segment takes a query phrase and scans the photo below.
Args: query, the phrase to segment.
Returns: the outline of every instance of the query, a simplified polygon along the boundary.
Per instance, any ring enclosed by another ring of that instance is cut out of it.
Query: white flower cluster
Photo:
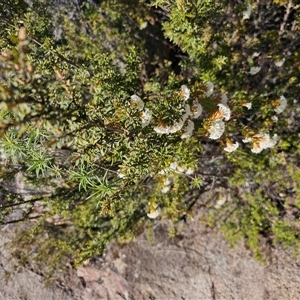
[[[146,108],[141,114],[142,123],[142,127],[148,126],[150,124],[152,117],[152,111],[150,109]]]
[[[190,90],[186,85],[182,85],[180,91],[185,101],[187,101],[189,99],[190,95]]]
[[[168,193],[170,191],[172,182],[171,179],[167,178],[165,178],[162,189],[161,190],[162,193]]]
[[[214,84],[212,82],[208,81],[206,84],[207,88],[206,96],[211,96],[213,94],[214,88]]]
[[[154,131],[160,134],[172,134],[177,132],[181,130],[183,127],[185,123],[188,118],[198,118],[202,113],[203,109],[201,105],[202,104],[196,103],[191,108],[189,104],[186,104],[185,108],[185,112],[181,118],[181,119],[175,122],[171,125],[159,125],[154,127]],[[186,125],[181,136],[182,139],[189,138],[191,137],[194,129],[194,122],[190,120],[188,120]],[[183,96],[183,100],[186,101],[189,99],[190,95],[190,90],[184,85],[182,85],[180,91],[181,95]]]
[[[174,172],[182,174],[191,175],[194,173],[194,169],[185,167],[180,165],[179,165],[177,161],[175,161],[169,164],[171,165],[167,168],[160,171],[159,174],[164,175],[165,175],[171,172]]]
[[[261,67],[257,66],[259,67],[254,67],[256,66],[250,68],[250,72],[248,72],[252,75],[256,75],[261,69]]]
[[[132,106],[139,110],[140,111],[142,111],[144,107],[144,103],[139,96],[138,96],[134,94],[134,95],[131,96],[131,100],[130,101]]]
[[[194,122],[190,120],[188,120],[188,124],[187,125],[184,129],[184,133],[181,136],[182,139],[190,138],[192,135],[194,128]]]
[[[254,153],[259,153],[263,150],[269,148],[273,148],[276,144],[278,141],[278,137],[276,133],[271,139],[269,133],[265,133],[261,132],[251,137],[247,137],[244,139],[243,140],[244,143],[252,142],[253,148],[250,150]]]
[[[275,66],[278,67],[282,67],[285,61],[285,58],[281,59],[283,60],[277,61],[275,62]]]
[[[228,138],[226,141],[226,147],[224,149],[225,151],[230,153],[236,151],[238,149],[239,145],[239,143],[238,142],[232,143]]]
[[[149,213],[147,213],[148,218],[152,219],[156,219],[161,213],[161,211],[157,204],[155,203],[150,203],[149,201],[148,205],[149,203]]]
[[[275,109],[274,109],[277,114],[279,114],[283,112],[286,108],[287,104],[287,100],[284,96],[280,96],[280,98],[277,105]]]
[[[132,106],[137,109],[137,110],[142,111],[140,115],[142,123],[142,127],[148,126],[150,124],[152,117],[152,112],[149,108],[145,108],[144,110],[144,103],[139,96],[138,96],[134,94],[134,95],[131,96],[130,101],[131,106]]]
[[[242,15],[243,13],[243,20],[249,19],[251,14],[252,8],[251,4],[250,3],[247,7],[248,8],[244,11],[243,11]]]
[[[247,102],[249,103],[245,103],[241,105],[247,108],[249,111],[252,107],[252,103],[251,102]]]
[[[225,124],[223,120],[219,119],[213,121],[208,131],[210,135],[209,136],[210,139],[219,139],[223,134],[225,130]]]
[[[214,113],[211,118],[212,122],[208,130],[210,139],[219,139],[223,134],[225,130],[225,123],[223,120],[227,121],[230,119],[231,115],[231,111],[229,107],[225,104],[221,103],[218,104],[219,110]]]

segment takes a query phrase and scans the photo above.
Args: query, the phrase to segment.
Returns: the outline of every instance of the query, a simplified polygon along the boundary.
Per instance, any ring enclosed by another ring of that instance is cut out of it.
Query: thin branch
[[[284,29],[286,25],[288,18],[292,8],[293,8],[293,1],[291,0],[289,0],[289,2],[286,8],[286,10],[283,21],[281,24],[279,32],[279,35],[282,35],[284,33]]]

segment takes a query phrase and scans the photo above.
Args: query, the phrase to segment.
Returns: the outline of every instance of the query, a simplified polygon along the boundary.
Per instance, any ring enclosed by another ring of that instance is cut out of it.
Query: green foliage
[[[283,1],[244,4],[220,1],[157,0],[148,5],[143,1],[102,1],[98,6],[87,1],[71,20],[56,7],[35,3],[30,7],[18,1],[0,5],[1,26],[0,31],[0,99],[1,121],[0,127],[1,175],[5,187],[19,175],[25,188],[38,192],[26,195],[6,188],[1,223],[11,222],[10,213],[20,207],[26,212],[20,220],[28,219],[39,205],[38,221],[19,238],[26,253],[24,260],[32,259],[42,263],[44,257],[50,258],[49,275],[66,258],[78,264],[96,254],[102,253],[108,243],[115,239],[125,243],[151,225],[157,216],[170,221],[170,234],[176,234],[176,223],[191,213],[190,194],[205,183],[205,167],[199,163],[205,148],[209,156],[216,152],[225,157],[224,166],[214,164],[215,170],[222,167],[231,171],[222,177],[234,196],[221,208],[208,209],[206,221],[222,228],[231,242],[244,238],[256,257],[262,259],[263,255],[260,249],[261,238],[298,247],[298,232],[297,227],[299,208],[299,172],[297,163],[299,155],[297,114],[300,110],[296,105],[299,93],[299,20],[290,10],[299,11],[299,6],[283,7]],[[175,66],[179,56],[180,64]]]

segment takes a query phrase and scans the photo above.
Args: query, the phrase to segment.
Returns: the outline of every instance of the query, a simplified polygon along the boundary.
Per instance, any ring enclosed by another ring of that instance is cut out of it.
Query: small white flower
[[[126,177],[124,174],[119,171],[118,170],[117,175],[118,177],[122,179],[125,179]]]
[[[140,111],[143,110],[144,106],[144,102],[142,101],[140,97],[134,94],[134,95],[131,96],[131,101],[130,101],[132,106],[133,106]]]
[[[216,202],[215,207],[216,209],[220,209],[222,205],[223,206],[226,202],[226,197],[222,197],[224,198],[221,198]]]
[[[278,67],[282,67],[285,61],[285,58],[281,59],[283,60],[277,61],[275,62],[275,66]]]
[[[163,184],[163,188],[161,190],[162,193],[168,193],[170,191],[171,187],[171,182],[172,184],[171,178],[170,180],[167,176],[167,179],[166,177]]]
[[[227,95],[223,93],[221,96],[221,103],[225,105],[227,105],[228,101],[228,99]]]
[[[152,219],[156,219],[160,214],[160,210],[158,210],[160,209],[156,210],[150,213],[147,213],[148,218]]]
[[[172,182],[170,178],[166,177],[168,178],[165,178],[164,182],[164,186],[168,186],[171,185]]]
[[[171,188],[170,185],[166,185],[168,186],[163,186],[163,189],[162,187],[161,192],[165,194],[169,192]]]
[[[218,119],[213,121],[208,131],[210,133],[209,138],[212,139],[219,139],[221,137],[225,130],[225,123],[220,119]]]
[[[280,99],[278,104],[276,108],[274,109],[277,114],[279,114],[283,112],[286,108],[287,104],[287,100],[284,96],[280,96]]]
[[[208,96],[208,97],[212,95],[214,90],[214,84],[211,82],[209,80],[206,84],[207,88],[206,96]]]
[[[217,106],[219,107],[219,110],[222,114],[225,121],[228,121],[229,120],[231,115],[231,111],[229,107],[228,106],[221,103],[220,102]]]
[[[273,116],[270,118],[274,121],[273,122],[277,123],[278,121],[278,117],[277,116]]]
[[[151,205],[150,206],[150,211],[151,212],[147,213],[148,218],[152,219],[156,219],[161,213],[161,211],[157,204],[153,204]]]
[[[174,171],[176,171],[178,166],[178,162],[174,161],[176,162],[173,162],[171,163],[169,168]]]
[[[199,117],[202,113],[203,112],[203,108],[201,104],[199,103],[197,103],[192,106],[192,111],[191,116],[195,119]]]
[[[187,101],[189,99],[190,95],[190,90],[186,85],[182,85],[181,87],[181,91],[180,89],[182,95],[183,95],[184,100]]]
[[[259,56],[260,54],[260,52],[254,52],[252,55],[253,58],[255,58]]]
[[[155,128],[154,126],[154,131],[158,133],[159,134],[169,134],[170,132],[170,127],[166,126],[165,127],[163,126],[156,126]]]
[[[225,151],[230,153],[236,151],[239,146],[239,143],[238,142],[234,143],[233,143],[229,140],[227,140],[226,145],[226,147],[224,149]]]
[[[248,103],[244,103],[242,106],[246,107],[249,111],[252,107],[252,103],[250,102]]]
[[[195,170],[191,168],[188,168],[185,172],[186,175],[192,175],[193,174]]]
[[[180,173],[185,173],[185,169],[186,171],[185,167],[178,165],[177,167],[177,171]]]
[[[249,19],[251,14],[252,8],[252,6],[250,4],[246,7],[248,8],[244,11],[243,12],[243,20]]]
[[[247,137],[244,139],[242,139],[243,143],[248,143],[252,142],[252,138],[251,137]]]
[[[183,116],[182,115],[182,120],[184,121],[189,117],[193,114],[192,113],[189,105],[187,103],[185,107],[185,112]]]
[[[189,138],[191,137],[194,129],[194,122],[190,120],[188,120],[188,125],[185,127],[184,132],[181,136],[182,139]]]
[[[184,120],[180,120],[176,122],[170,127],[170,133],[175,133],[181,130],[184,124]]]
[[[251,67],[250,70],[249,74],[250,73],[252,75],[254,75],[258,73],[261,69],[261,67]]]
[[[273,137],[272,139],[268,133],[260,133],[254,136],[253,137],[253,148],[250,150],[254,153],[259,153],[263,150],[269,148],[273,148],[276,144],[278,141],[278,137],[276,133]]]
[[[152,111],[150,109],[146,108],[142,113],[141,115],[142,123],[142,127],[144,127],[150,124],[152,117]]]

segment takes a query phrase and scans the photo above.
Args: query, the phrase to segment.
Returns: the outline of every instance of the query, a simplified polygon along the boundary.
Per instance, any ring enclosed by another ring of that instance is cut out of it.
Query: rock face
[[[153,242],[149,243],[145,233],[141,235],[133,242],[122,247],[116,243],[109,245],[105,255],[91,260],[76,270],[70,269],[69,273],[61,277],[58,284],[47,288],[43,282],[43,276],[29,270],[25,270],[9,279],[7,284],[0,285],[0,300],[44,300],[53,299],[76,300],[94,300],[98,299],[113,300],[126,299],[137,300],[162,299],[209,300],[242,299],[246,300],[261,299],[265,300],[294,299],[300,299],[300,260],[281,248],[273,249],[270,254],[268,266],[255,261],[250,252],[242,245],[233,249],[229,249],[228,245],[222,236],[203,226],[196,219],[187,225],[180,237],[169,238],[167,224],[158,222],[155,225]],[[0,257],[0,273],[3,283],[6,272],[10,270],[9,249],[2,247]],[[1,231],[1,246],[8,240],[5,229]]]

